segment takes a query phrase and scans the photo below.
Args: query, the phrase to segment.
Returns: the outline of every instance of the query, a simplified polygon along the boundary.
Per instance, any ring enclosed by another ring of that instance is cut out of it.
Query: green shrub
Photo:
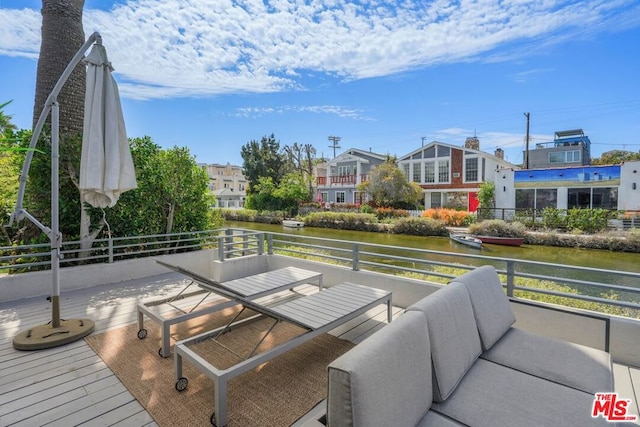
[[[570,230],[580,230],[587,233],[595,233],[607,228],[607,221],[610,216],[610,211],[603,209],[583,209],[573,208],[567,211],[567,225]]]
[[[554,208],[548,207],[543,209],[542,214],[542,218],[544,227],[548,229],[563,229],[567,227],[567,218],[566,211]]]
[[[375,215],[366,213],[332,212],[319,212],[312,213],[304,217],[303,220],[306,226],[327,228],[344,229],[360,231],[378,231],[378,221]]]
[[[400,218],[394,222],[390,230],[393,234],[402,234],[426,236],[446,236],[449,234],[443,221],[430,218],[419,217],[409,217],[405,218]]]
[[[469,226],[469,232],[472,234],[499,237],[524,237],[526,233],[526,228],[521,223],[517,222],[508,223],[502,220],[495,219],[493,220],[485,220],[479,223],[473,224]]]

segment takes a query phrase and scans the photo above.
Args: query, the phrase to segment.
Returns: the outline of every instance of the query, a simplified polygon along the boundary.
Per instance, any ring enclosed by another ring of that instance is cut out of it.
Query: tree
[[[82,19],[84,0],[42,0],[42,10],[41,47],[38,61],[33,122],[34,127],[41,113],[47,98],[66,67],[85,41]],[[64,136],[69,135],[75,136],[82,132],[84,111],[85,78],[86,74],[84,64],[80,63],[75,69],[58,96],[60,107],[60,125],[61,143],[65,140]]]
[[[385,162],[375,167],[369,174],[369,179],[358,186],[359,191],[367,192],[374,203],[379,206],[399,208],[415,207],[419,205],[422,197],[422,190],[418,184],[408,181],[405,175],[397,166],[393,158],[388,158]]]
[[[243,159],[243,175],[247,178],[248,184],[247,194],[253,193],[261,177],[268,177],[272,178],[274,185],[278,185],[280,181],[287,171],[285,168],[285,157],[280,150],[280,143],[276,141],[275,137],[272,133],[269,137],[263,136],[260,142],[253,140],[249,142],[241,148],[241,155]]]
[[[316,150],[311,144],[301,144],[295,143],[291,146],[285,146],[284,150],[287,156],[287,161],[292,167],[294,172],[298,173],[307,186],[308,190],[309,199],[313,198],[314,194],[313,179],[314,166],[315,162]]]
[[[495,207],[495,183],[492,181],[486,181],[481,183],[479,188],[478,195],[477,195],[481,208],[491,208]]]
[[[115,235],[125,236],[195,231],[208,229],[213,225],[210,220],[210,207],[213,202],[208,189],[208,174],[199,167],[187,148],[175,147],[164,151],[147,136],[142,138],[131,139],[132,155],[136,169],[138,188],[125,193],[121,197],[117,205],[112,208],[109,217],[111,228]]]
[[[603,165],[620,164],[625,161],[640,160],[640,152],[635,152],[620,150],[613,150],[602,154],[600,158],[594,158],[591,160],[591,164],[596,165]]]
[[[280,200],[281,209],[286,210],[291,215],[297,214],[297,209],[300,203],[312,201],[312,193],[309,192],[305,178],[301,173],[293,172],[285,175],[281,181],[279,187],[272,193],[276,198]]]

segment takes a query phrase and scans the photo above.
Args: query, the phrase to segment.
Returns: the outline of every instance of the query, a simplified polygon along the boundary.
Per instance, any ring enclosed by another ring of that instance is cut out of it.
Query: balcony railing
[[[550,298],[566,298],[572,300],[618,307],[629,310],[624,316],[640,318],[640,273],[592,268],[488,256],[464,254],[315,237],[227,228],[223,229],[165,235],[140,236],[99,240],[90,251],[81,251],[77,249],[78,242],[66,242],[63,247],[63,267],[83,263],[111,263],[120,260],[207,249],[216,249],[218,260],[266,253],[308,259],[345,266],[353,270],[367,270],[391,274],[423,275],[433,278],[442,278],[445,283],[459,274],[453,270],[468,270],[480,265],[489,264],[494,265],[503,278],[508,297],[527,298],[527,293],[535,295],[545,295]],[[0,274],[50,268],[50,254],[47,244],[6,247],[0,247]],[[540,287],[525,280],[530,279],[564,286],[555,289],[551,287]]]
[[[326,177],[317,177],[316,181],[319,186],[330,184],[331,185],[355,185],[368,180],[368,174],[360,174],[358,175],[354,174],[351,175],[334,175]]]

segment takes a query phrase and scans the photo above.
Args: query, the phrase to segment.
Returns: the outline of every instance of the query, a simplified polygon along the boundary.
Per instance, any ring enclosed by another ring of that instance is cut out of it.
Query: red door
[[[470,192],[468,195],[468,205],[469,203],[468,210],[470,212],[476,212],[477,209],[479,205],[479,201],[477,197],[478,192]]]

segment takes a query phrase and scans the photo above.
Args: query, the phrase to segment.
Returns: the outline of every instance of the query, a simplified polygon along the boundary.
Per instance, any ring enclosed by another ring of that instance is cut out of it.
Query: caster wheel
[[[158,353],[160,357],[164,358],[168,358],[170,356],[164,356],[162,350],[162,348],[159,348]]]
[[[213,412],[210,418],[210,421],[213,426],[216,426],[216,421],[215,412]]]
[[[184,377],[182,377],[176,382],[175,386],[176,390],[180,392],[185,390],[187,388],[188,384],[188,379]]]
[[[147,334],[147,330],[145,329],[141,329],[137,332],[137,336],[139,339],[143,339],[146,338]]]

